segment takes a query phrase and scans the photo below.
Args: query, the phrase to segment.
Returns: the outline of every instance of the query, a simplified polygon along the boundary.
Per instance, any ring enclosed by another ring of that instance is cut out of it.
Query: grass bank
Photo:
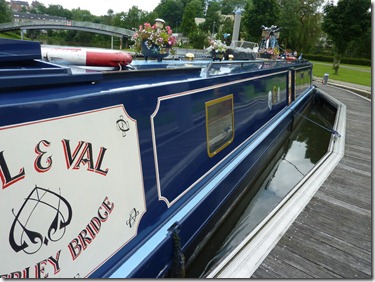
[[[332,68],[332,64],[327,63],[325,62],[311,61],[313,64],[313,76],[318,77],[323,77],[325,73],[329,73],[329,79],[346,82],[367,86],[371,86],[371,67],[357,65],[341,64],[337,75],[334,74],[334,70]]]

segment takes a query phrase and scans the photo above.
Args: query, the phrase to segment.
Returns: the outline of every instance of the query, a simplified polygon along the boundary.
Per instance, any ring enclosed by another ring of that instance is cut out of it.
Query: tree
[[[30,13],[41,14],[47,14],[47,9],[45,5],[44,4],[37,1],[32,1],[31,5],[29,6],[31,6]]]
[[[199,0],[192,0],[186,5],[182,19],[180,28],[183,33],[187,35],[191,33],[196,31],[197,27],[195,20],[196,17],[202,17],[203,15],[203,6],[201,1]]]
[[[217,38],[222,40],[226,45],[230,45],[231,42],[233,37],[233,33],[234,21],[230,18],[226,18],[223,22],[220,30],[220,34]],[[229,34],[229,36],[224,38],[224,34]]]
[[[146,22],[153,24],[153,23],[156,18],[156,17],[155,13],[149,13],[140,9],[136,6],[134,6],[127,11],[129,12],[121,12],[114,15],[113,20],[112,22],[114,26],[120,27],[128,29],[134,29],[134,30],[138,29],[139,25],[143,24]]]
[[[245,29],[248,34],[250,40],[255,42],[259,42],[261,38],[261,26],[264,25],[268,27],[272,25],[277,25],[280,17],[280,6],[276,0],[254,0],[253,3],[248,2],[245,8],[245,11],[243,17],[243,22]]]
[[[349,47],[348,47],[346,56],[350,57],[361,58],[366,58],[371,59],[371,54],[372,50],[371,45],[372,44],[371,29],[368,29],[361,38],[355,41],[352,41]]]
[[[105,15],[100,16],[99,19],[99,23],[105,24],[108,25],[112,25],[113,20],[115,15],[113,10],[112,9],[108,9],[107,14]]]
[[[163,19],[166,23],[166,25],[168,25],[172,27],[176,25],[177,22],[181,22],[183,17],[183,15],[184,7],[182,2],[178,0],[162,0],[161,3],[153,10],[157,13],[158,17]]]
[[[11,22],[12,20],[12,14],[10,9],[9,9],[7,4],[5,0],[0,0],[0,21],[1,23],[6,22]]]
[[[316,24],[321,22],[321,13],[319,13],[319,9],[322,3],[322,0],[307,0],[303,1],[299,0],[280,0],[280,18],[278,24],[282,29],[279,43],[283,43],[284,48],[290,48],[308,53],[316,44],[321,34],[320,24]]]
[[[220,4],[221,4],[221,13],[225,15],[232,15],[238,9],[244,9],[248,0],[222,0]]]
[[[332,2],[324,6],[324,16],[322,25],[322,29],[326,32],[333,43],[335,52],[333,67],[337,75],[341,59],[352,42],[355,42],[363,37],[371,27],[371,11],[370,13],[371,4],[371,0],[339,0],[336,7]]]
[[[46,14],[53,16],[57,16],[64,17],[68,19],[72,19],[72,12],[69,10],[62,7],[64,6],[60,5],[52,5],[50,4],[46,10]]]
[[[207,47],[209,44],[208,36],[207,32],[203,31],[203,30],[198,28],[198,29],[195,30],[189,33],[189,39],[191,44],[193,48],[200,49]]]
[[[127,13],[123,12],[116,14],[113,19],[113,24],[116,26],[128,29],[138,29],[139,25],[150,21],[147,17],[147,12],[140,9],[136,6],[131,6],[133,7],[129,9]],[[150,23],[152,24],[154,20],[154,18]]]
[[[222,23],[221,15],[220,10],[221,7],[219,3],[213,0],[208,3],[207,11],[206,14],[205,21],[202,25],[203,29],[209,31],[210,31],[212,36],[220,31],[220,27]]]
[[[79,21],[94,22],[94,18],[97,16],[92,15],[90,11],[86,10],[82,10],[79,8],[75,9],[72,9],[71,12],[72,16],[72,20]]]

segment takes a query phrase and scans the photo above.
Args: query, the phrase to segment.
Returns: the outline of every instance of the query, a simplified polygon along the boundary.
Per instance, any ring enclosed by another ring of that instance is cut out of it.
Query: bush
[[[319,54],[303,54],[304,59],[319,61],[332,63],[334,61],[334,57],[332,56],[323,55]],[[371,66],[371,61],[370,59],[358,58],[342,58],[341,63],[347,64],[351,64],[367,66]]]
[[[189,34],[189,41],[195,49],[203,49],[204,45],[206,48],[209,44],[208,38],[206,33],[199,30],[198,31],[194,31]]]

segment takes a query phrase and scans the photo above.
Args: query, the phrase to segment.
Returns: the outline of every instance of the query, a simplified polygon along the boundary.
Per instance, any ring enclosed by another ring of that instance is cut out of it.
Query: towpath
[[[372,97],[372,88],[368,86],[361,85],[345,82],[340,81],[329,78],[328,81],[328,85],[334,86],[343,89],[351,91],[360,95],[371,99]],[[313,77],[313,79],[318,87],[322,85],[322,78],[318,77]]]

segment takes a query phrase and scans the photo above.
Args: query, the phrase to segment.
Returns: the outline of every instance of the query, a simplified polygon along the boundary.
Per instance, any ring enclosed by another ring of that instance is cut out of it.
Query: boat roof
[[[71,66],[65,66],[43,61],[41,54],[41,47],[39,42],[4,39],[0,39],[0,91],[6,89],[6,90],[25,87],[29,88],[37,86],[64,85],[82,83],[94,83],[109,77],[117,77],[121,75],[124,87],[144,84],[147,79],[147,84],[154,83],[168,83],[173,81],[191,79],[199,79],[222,75],[235,74],[263,69],[282,67],[304,63],[299,61],[271,60],[220,61],[204,60],[164,60],[161,62],[154,61],[134,60],[127,70],[120,71],[111,69]]]
[[[13,61],[21,62],[26,60],[41,59],[40,43],[34,42],[18,40],[12,40],[0,38],[0,63],[8,62]]]

